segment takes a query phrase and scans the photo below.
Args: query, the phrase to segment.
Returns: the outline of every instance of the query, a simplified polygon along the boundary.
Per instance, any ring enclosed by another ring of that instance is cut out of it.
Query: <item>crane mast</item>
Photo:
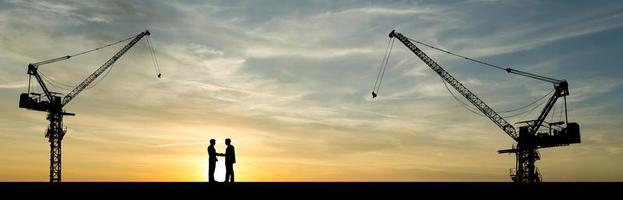
[[[569,94],[568,85],[565,80],[559,80],[525,72],[509,68],[503,68],[462,56],[416,41],[416,42],[441,51],[473,61],[505,70],[506,72],[548,82],[553,83],[555,92],[545,105],[542,111],[537,119],[523,122],[528,124],[519,128],[519,132],[508,122],[477,96],[451,75],[419,48],[407,37],[402,34],[392,30],[389,35],[390,38],[396,38],[401,42],[441,77],[444,81],[448,83],[471,103],[481,112],[499,127],[508,135],[518,143],[510,149],[499,150],[498,153],[514,153],[516,156],[516,168],[511,170],[511,179],[515,182],[532,183],[537,182],[541,182],[541,176],[535,166],[535,162],[541,158],[538,152],[539,148],[562,146],[581,142],[580,137],[579,125],[573,122],[569,124],[566,114],[566,98]],[[546,117],[560,97],[564,97],[565,122],[546,123],[549,125],[547,132],[538,132],[545,122]],[[372,92],[374,98],[377,94]],[[564,123],[567,127],[561,127]]]

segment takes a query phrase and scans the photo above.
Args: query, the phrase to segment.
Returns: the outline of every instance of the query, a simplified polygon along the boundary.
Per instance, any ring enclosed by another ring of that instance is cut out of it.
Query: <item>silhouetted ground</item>
[[[491,197],[503,199],[524,197],[528,198],[557,197],[601,197],[618,199],[623,191],[623,183],[546,183],[527,185],[508,183],[491,183],[469,182],[450,183],[440,182],[321,182],[283,182],[279,183],[261,182],[245,182],[226,185],[221,183],[213,184],[198,182],[176,182],[172,183],[164,182],[114,182],[95,183],[89,182],[66,182],[61,184],[39,183],[0,183],[0,194],[7,195],[29,196],[33,195],[66,197],[75,195],[79,197],[125,197],[129,196],[158,197],[185,195],[197,195],[201,197],[230,196],[237,197],[241,196],[254,197],[277,197],[294,199],[305,198],[312,198],[333,199],[337,196],[357,198],[372,198],[389,199],[389,197],[416,199],[423,197]]]

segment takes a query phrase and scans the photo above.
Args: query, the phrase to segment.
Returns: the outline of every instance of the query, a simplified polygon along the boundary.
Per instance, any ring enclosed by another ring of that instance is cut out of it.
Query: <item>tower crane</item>
[[[516,142],[510,149],[499,150],[498,153],[511,153],[516,155],[516,165],[514,169],[511,169],[510,175],[513,182],[530,183],[541,182],[541,175],[534,163],[541,158],[537,149],[551,147],[564,146],[581,142],[579,124],[575,122],[568,122],[567,111],[566,98],[569,94],[568,84],[566,80],[555,79],[518,70],[509,68],[504,68],[463,56],[447,51],[407,37],[402,34],[392,30],[389,34],[392,46],[394,39],[398,39],[402,43],[442,78],[445,82],[449,84],[495,124]],[[554,87],[553,94],[548,100],[537,119],[519,122],[522,126],[517,129],[460,82],[451,75],[436,62],[420,49],[413,42],[459,57],[503,70],[509,73],[551,83]],[[553,122],[545,122],[546,118],[554,106],[557,101],[561,96],[563,100],[565,121]],[[388,53],[387,52],[383,62],[385,66],[381,65],[382,74],[379,70],[380,82],[378,77],[372,94],[373,98],[377,97],[384,70],[387,64]]]
[[[108,69],[131,48],[144,37],[150,35],[150,32],[147,30],[137,35],[128,38],[105,46],[82,52],[77,54],[64,56],[35,63],[28,64],[27,73],[29,77],[28,93],[22,93],[20,96],[19,107],[30,110],[46,112],[48,113],[47,119],[49,123],[45,136],[48,140],[50,144],[50,173],[49,178],[50,182],[61,182],[61,142],[67,131],[63,126],[63,116],[74,116],[75,114],[64,111],[64,106],[70,102],[88,86]],[[70,59],[70,58],[94,51],[116,44],[123,42],[128,40],[132,40],[109,59],[66,95],[62,97],[62,94],[50,91],[47,86],[38,70],[40,66]],[[40,93],[29,92],[31,87],[30,83],[33,76],[34,76],[38,84],[43,91],[43,95]],[[155,67],[158,72],[157,77],[161,77],[157,63],[153,56]],[[155,56],[151,43],[148,43],[150,48],[150,53]]]

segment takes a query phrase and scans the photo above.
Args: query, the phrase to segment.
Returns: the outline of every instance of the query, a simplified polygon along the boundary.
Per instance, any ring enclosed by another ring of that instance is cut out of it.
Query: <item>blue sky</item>
[[[27,78],[25,71],[27,64],[100,46],[150,29],[164,78],[157,80],[145,44],[141,42],[116,63],[110,74],[95,87],[80,94],[66,109],[78,114],[65,120],[70,132],[64,142],[64,180],[150,181],[203,180],[205,171],[205,145],[210,138],[221,140],[231,136],[241,158],[238,177],[251,181],[508,181],[508,169],[514,165],[514,156],[496,154],[496,150],[510,147],[513,141],[487,119],[470,113],[450,96],[437,75],[398,42],[394,46],[379,99],[371,100],[370,93],[391,30],[395,29],[405,35],[457,53],[493,63],[568,81],[570,85],[569,118],[581,124],[583,144],[544,150],[539,165],[545,180],[607,181],[623,179],[623,138],[620,133],[623,110],[618,104],[623,100],[620,51],[623,46],[623,3],[616,1],[520,1],[498,0],[448,1],[67,1],[37,1],[3,0],[0,5],[0,150],[7,153],[0,156],[0,180],[47,180],[47,144],[42,135],[46,125],[45,114],[17,109],[18,95],[26,90]],[[511,75],[459,59],[422,47],[430,56],[496,110],[506,110],[526,104],[551,91],[551,84]],[[65,84],[76,85],[114,53],[115,49],[108,49],[41,68],[43,73]],[[534,114],[510,118],[511,122],[534,118]]]

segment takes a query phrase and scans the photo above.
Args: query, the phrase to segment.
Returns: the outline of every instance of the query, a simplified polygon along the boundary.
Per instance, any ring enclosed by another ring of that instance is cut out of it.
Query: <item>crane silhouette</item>
[[[516,168],[511,170],[511,179],[515,182],[521,182],[528,183],[541,182],[541,176],[534,163],[541,158],[537,149],[544,148],[562,146],[581,142],[580,135],[579,124],[574,122],[568,122],[566,101],[566,97],[569,93],[567,81],[550,78],[509,68],[505,68],[456,54],[407,37],[402,34],[392,30],[389,35],[392,46],[388,46],[390,52],[385,54],[372,94],[373,98],[377,97],[387,63],[387,60],[390,54],[394,39],[398,39],[402,43],[434,71],[446,82],[450,85],[487,117],[513,139],[517,142],[511,149],[499,150],[498,153],[514,153],[516,156]],[[549,98],[543,109],[537,119],[519,122],[522,126],[517,129],[460,82],[451,75],[436,62],[414,44],[413,42],[456,56],[505,71],[509,73],[547,82],[552,83],[554,87],[553,95]],[[565,121],[548,123],[544,121],[560,97],[564,100]],[[545,131],[540,132],[544,127]]]
[[[19,107],[31,110],[46,112],[48,113],[47,119],[49,123],[45,136],[48,140],[50,144],[50,174],[49,176],[50,182],[61,182],[61,143],[67,131],[63,126],[63,116],[74,116],[74,113],[65,112],[64,107],[70,102],[88,86],[108,69],[131,48],[145,36],[149,36],[150,32],[147,30],[139,34],[120,41],[90,50],[71,55],[64,56],[35,63],[29,64],[27,70],[29,77],[28,93],[22,93],[20,96]],[[62,94],[50,91],[47,86],[38,70],[40,66],[65,60],[123,42],[130,40],[131,41],[127,44],[84,80],[66,95],[61,98]],[[39,93],[30,92],[30,83],[33,76],[34,76],[38,84],[43,91],[43,95]],[[154,53],[150,43],[148,43],[152,54]],[[162,74],[158,73],[157,77],[160,78]],[[155,61],[156,69],[160,71],[157,65]]]

